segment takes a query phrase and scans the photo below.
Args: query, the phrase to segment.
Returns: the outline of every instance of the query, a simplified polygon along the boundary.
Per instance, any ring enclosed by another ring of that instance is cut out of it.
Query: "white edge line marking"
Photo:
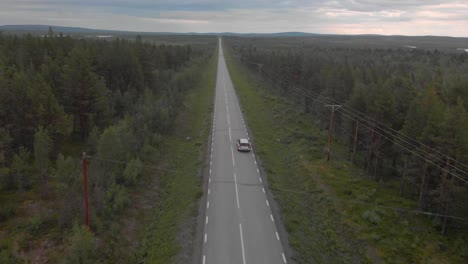
[[[274,232],[276,233],[276,236],[277,240],[280,240],[278,232]]]
[[[282,255],[284,263],[287,263],[286,258],[284,253],[282,253]]]
[[[242,227],[241,222],[239,225],[240,229],[241,245],[242,250],[243,262],[244,264],[246,263],[245,258],[244,245],[243,240]]]
[[[274,222],[274,219],[271,213],[270,215],[271,221]]]

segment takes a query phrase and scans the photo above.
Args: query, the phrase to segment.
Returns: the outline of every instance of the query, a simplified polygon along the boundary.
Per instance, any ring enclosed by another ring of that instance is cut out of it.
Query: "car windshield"
[[[244,146],[249,146],[249,143],[242,143],[239,145]]]

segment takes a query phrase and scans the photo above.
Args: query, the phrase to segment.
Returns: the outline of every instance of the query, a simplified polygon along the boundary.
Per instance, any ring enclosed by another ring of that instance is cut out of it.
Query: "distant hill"
[[[285,36],[283,37],[306,36],[316,36],[321,34],[299,32],[291,32],[269,33],[244,33],[224,32],[220,33],[212,32],[203,33],[193,32],[182,33],[168,32],[148,32],[126,31],[113,30],[99,29],[94,29],[78,27],[51,26],[54,32],[71,33],[77,33],[100,34],[104,33],[125,34],[141,34],[172,35],[214,35],[237,36],[246,36],[250,37],[261,36],[278,37]],[[42,34],[47,33],[50,25],[0,25],[0,31],[10,32],[27,33],[38,33]]]
[[[181,33],[169,32],[148,32],[126,31],[99,29],[95,29],[75,27],[51,26],[55,33],[63,33],[69,35],[95,35],[98,37],[106,37],[119,35],[132,36],[139,35],[160,36],[164,35],[181,36],[187,35],[202,36],[215,36],[220,35],[224,36],[245,37],[280,38],[284,37],[303,38],[304,45],[313,45],[318,44],[339,47],[339,46],[348,47],[352,46],[357,47],[389,48],[436,49],[449,50],[457,52],[468,52],[468,38],[461,38],[442,36],[410,36],[366,34],[359,35],[321,34],[301,32],[256,33],[215,32],[208,32],[204,33],[194,32]],[[0,32],[12,34],[22,34],[26,33],[37,34],[47,34],[50,25],[4,25],[0,27]]]
[[[4,26],[0,26],[0,31],[12,31],[33,32],[47,32],[49,28],[49,25],[2,25]],[[55,31],[53,32],[74,33],[91,33],[114,32],[126,32],[124,31],[105,30],[99,29],[93,29],[77,27],[50,26]]]

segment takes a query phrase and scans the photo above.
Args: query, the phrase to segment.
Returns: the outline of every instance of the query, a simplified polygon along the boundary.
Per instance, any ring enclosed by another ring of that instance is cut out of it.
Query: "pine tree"
[[[46,195],[48,194],[47,185],[49,169],[50,169],[51,142],[48,131],[42,127],[39,127],[34,136],[34,151],[35,165],[37,170],[39,174],[40,182],[42,183],[44,190],[43,194]]]

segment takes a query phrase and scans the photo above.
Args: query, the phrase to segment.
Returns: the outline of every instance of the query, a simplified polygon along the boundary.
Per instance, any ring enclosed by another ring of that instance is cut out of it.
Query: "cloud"
[[[383,34],[468,36],[468,5],[467,1],[437,0],[376,0],[284,0],[280,1],[256,0],[188,0],[176,2],[169,0],[135,0],[131,2],[120,0],[0,0],[0,24],[47,24],[96,28],[141,31],[210,32],[264,32],[301,31],[321,33],[360,34]]]

